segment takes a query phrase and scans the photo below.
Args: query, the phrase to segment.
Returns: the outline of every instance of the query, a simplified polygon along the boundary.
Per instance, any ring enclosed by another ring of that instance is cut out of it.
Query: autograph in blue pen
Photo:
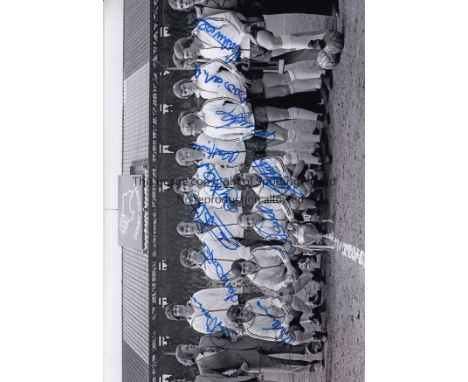
[[[238,297],[236,289],[232,284],[228,277],[229,271],[225,272],[221,263],[215,258],[213,250],[209,248],[208,244],[205,242],[203,242],[205,246],[202,251],[204,257],[206,262],[214,267],[219,280],[220,280],[227,289],[228,293],[224,301],[228,301],[229,300],[233,302],[238,302]]]
[[[289,242],[289,238],[287,232],[282,224],[277,218],[274,211],[270,208],[260,204],[259,208],[259,212],[267,215],[267,220],[272,222],[274,230],[274,232],[269,232],[263,230],[255,224],[255,228],[263,234],[261,235],[267,239],[274,239],[281,240],[285,242]]]
[[[260,300],[257,300],[256,303],[257,306],[264,311],[267,316],[271,318],[273,322],[271,327],[269,328],[264,328],[262,329],[266,331],[269,330],[280,330],[280,335],[279,339],[281,340],[278,344],[279,347],[283,347],[287,345],[288,343],[292,342],[293,338],[289,332],[285,328],[281,322],[278,318],[272,315],[268,310],[268,309],[261,304]],[[279,344],[283,344],[282,346]]]
[[[219,75],[214,74],[210,76],[210,75],[206,69],[202,69],[195,64],[193,64],[195,71],[195,78],[197,79],[201,76],[203,70],[204,78],[204,84],[208,83],[212,81],[218,84],[223,84],[224,88],[238,98],[241,104],[247,102],[247,92],[242,90],[234,84],[233,84],[228,81],[225,82],[222,77],[218,76]]]
[[[208,147],[203,145],[199,145],[195,143],[194,143],[189,146],[193,149],[198,150],[204,152],[208,155],[208,159],[213,159],[213,158],[218,156],[219,157],[223,160],[227,160],[228,163],[232,163],[239,157],[240,153],[239,151],[233,151],[225,150],[217,148],[213,145],[212,147]]]
[[[222,33],[220,31],[221,27],[216,27],[201,17],[194,20],[193,24],[196,25],[196,29],[204,32],[210,37],[218,43],[221,50],[227,50],[232,52],[225,60],[226,64],[233,61],[238,61],[240,58],[240,46]]]
[[[276,138],[276,131],[269,131],[255,130],[254,132],[254,136],[256,136],[267,139],[275,140]]]
[[[192,220],[197,223],[197,227],[202,230],[204,226],[213,226],[219,229],[211,229],[208,231],[210,235],[213,239],[218,240],[226,249],[233,250],[239,248],[239,243],[232,233],[223,223],[219,217],[216,212],[210,213],[210,212],[205,204],[200,204],[197,210],[195,210],[196,214]]]
[[[288,182],[283,179],[270,164],[263,159],[255,161],[251,166],[258,171],[260,175],[264,178],[263,183],[267,187],[284,196],[291,196],[306,197],[305,193],[295,188],[288,184]]]
[[[245,113],[241,112],[235,115],[235,108],[228,112],[223,110],[216,111],[216,114],[222,116],[221,121],[228,123],[225,124],[216,128],[220,128],[229,127],[234,124],[238,125],[245,128],[255,127],[255,124],[247,120],[251,113]]]
[[[204,83],[208,83],[212,81],[215,83],[222,83],[224,82],[223,79],[215,74],[214,74],[210,77],[209,73],[205,70],[207,69],[203,69],[203,72],[205,75]],[[200,67],[199,68],[197,64],[193,64],[193,66],[195,70],[195,78],[198,79],[202,73],[202,71]]]
[[[216,198],[220,198],[223,202],[223,208],[227,211],[235,212],[237,208],[235,204],[238,198],[238,190],[234,188],[228,186],[228,179],[221,176],[214,166],[207,164],[202,164],[197,167],[201,168],[205,168],[205,172],[203,174],[204,181],[204,185],[210,187],[211,197]]]
[[[192,302],[196,304],[206,318],[206,329],[207,333],[214,333],[220,331],[228,338],[232,340],[235,339],[235,332],[228,328],[224,326],[223,322],[218,319],[218,317],[212,315],[209,310],[205,309],[201,302],[199,302],[196,298],[192,296],[191,298]]]
[[[202,163],[196,167],[204,170],[203,175],[203,186],[210,186],[227,187],[229,182],[228,178],[222,177],[216,169],[215,166],[209,163]]]

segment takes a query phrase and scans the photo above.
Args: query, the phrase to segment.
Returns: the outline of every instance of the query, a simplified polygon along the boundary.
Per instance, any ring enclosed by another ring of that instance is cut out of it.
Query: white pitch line
[[[364,267],[365,267],[365,253],[364,251],[349,244],[341,242],[338,238],[333,238],[333,242],[336,249],[340,254],[356,262],[360,265]]]

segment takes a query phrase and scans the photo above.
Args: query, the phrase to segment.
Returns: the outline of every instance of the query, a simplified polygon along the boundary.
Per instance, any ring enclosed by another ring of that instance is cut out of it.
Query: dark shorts
[[[250,152],[260,153],[264,153],[268,144],[268,140],[264,137],[260,135],[266,132],[268,127],[268,122],[266,122],[266,115],[263,107],[254,107],[253,112],[255,120],[255,130],[258,135],[256,135],[249,139],[245,141],[245,145],[247,150],[247,154]],[[259,159],[255,158],[252,160]]]
[[[264,71],[255,69],[247,70],[243,68],[242,67],[241,71],[244,76],[248,79],[252,81],[258,80],[262,80],[264,73]]]
[[[266,149],[268,145],[268,141],[264,138],[256,136],[255,136],[245,141],[245,147],[246,145],[247,152],[246,157],[249,152],[259,153],[263,153]],[[251,161],[257,159],[259,158],[256,158]]]
[[[246,16],[262,16],[268,14],[297,13],[315,14],[324,15],[333,15],[333,2],[329,0],[294,0],[290,1],[278,0],[238,0],[238,4],[237,8],[239,12]]]
[[[266,62],[270,62],[272,53],[266,49],[255,44],[251,43],[250,46],[250,61]],[[255,38],[256,38],[258,30],[252,30],[251,32],[254,37]]]
[[[247,147],[250,145],[250,147],[254,147],[254,143],[253,142],[249,144],[248,142],[249,142],[253,139],[255,139],[255,137],[250,139],[245,142],[246,148],[246,156],[244,164],[246,169],[250,168],[251,164],[256,160],[265,157],[266,155],[264,150],[252,150]]]
[[[264,88],[263,83],[261,80],[255,79],[256,80],[252,80],[251,84],[248,85],[247,90],[247,98],[249,102],[251,101],[255,101],[264,97]]]
[[[266,110],[264,106],[253,106],[253,113],[255,120],[256,126],[257,124],[259,129],[259,125],[267,125],[268,124],[268,120]],[[264,131],[266,130],[266,126],[265,126]]]
[[[263,76],[263,71],[259,70],[248,70],[241,69],[241,73],[251,82],[247,86],[247,102],[254,102],[264,98],[264,88],[262,80]]]

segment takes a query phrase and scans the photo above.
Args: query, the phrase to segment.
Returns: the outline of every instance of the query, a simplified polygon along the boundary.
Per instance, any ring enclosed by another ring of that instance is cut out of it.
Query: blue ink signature
[[[201,302],[199,302],[196,298],[192,296],[191,299],[194,303],[196,303],[203,314],[206,318],[206,331],[209,333],[214,333],[220,330],[225,336],[231,340],[235,340],[235,332],[232,330],[224,326],[223,322],[216,317],[211,315],[210,311],[206,310],[203,306]]]
[[[217,227],[220,237],[215,234],[214,229],[210,229],[209,233],[211,237],[219,241],[226,249],[233,250],[239,248],[239,243],[238,241],[227,227],[223,223],[219,217],[216,212],[210,213],[210,212],[205,204],[201,204],[195,211],[197,215],[192,220],[197,223],[197,227],[201,230],[204,225]]]
[[[222,110],[216,111],[216,114],[222,116],[221,121],[228,123],[225,124],[216,128],[220,128],[229,127],[234,124],[240,125],[242,127],[251,128],[249,127],[255,128],[255,124],[247,120],[251,113],[245,113],[241,112],[237,114],[234,114],[235,110],[234,108],[229,112]]]
[[[292,196],[291,192],[294,196],[305,197],[305,193],[295,188],[290,186],[276,171],[270,164],[263,159],[253,161],[252,167],[257,170],[264,179],[262,179],[262,183],[269,188],[283,196]]]
[[[228,178],[223,178],[212,164],[208,163],[202,163],[197,166],[197,168],[200,168],[205,170],[203,173],[203,186],[212,186],[217,185],[220,187],[225,187],[228,183]]]
[[[270,221],[271,221],[273,225],[274,231],[273,233],[264,231],[256,225],[254,226],[264,238],[269,239],[277,239],[285,242],[289,242],[289,238],[288,235],[280,221],[276,217],[275,212],[270,208],[260,204],[259,208],[259,212],[264,214],[268,217],[264,219]]]
[[[255,130],[254,132],[254,136],[256,136],[267,139],[275,140],[276,138],[276,131],[274,131],[268,132],[270,131]]]
[[[207,170],[203,174],[204,179],[206,184],[210,186],[211,196],[220,198],[223,202],[223,206],[226,211],[235,212],[237,209],[235,202],[237,201],[238,193],[237,189],[233,188],[229,188],[225,186],[226,178],[222,178],[218,171],[213,166],[209,166],[209,164],[203,164],[198,167],[207,167]],[[232,198],[230,196],[230,191],[234,194]]]
[[[265,314],[273,320],[273,325],[269,328],[261,328],[266,331],[269,330],[280,330],[280,334],[281,334],[279,338],[280,342],[284,344],[285,347],[288,343],[292,342],[293,338],[289,332],[284,327],[280,320],[269,312],[268,309],[261,304],[260,300],[256,300],[256,305],[265,312]]]
[[[203,74],[204,72],[205,76],[204,82],[207,83],[214,81],[214,83],[223,83],[224,81],[223,79],[215,74],[214,74],[210,77],[208,71],[207,73],[206,69],[203,69]],[[201,70],[201,69],[196,63],[192,64],[196,72],[195,74],[195,78],[198,79],[202,73]]]
[[[208,159],[212,159],[216,157],[219,157],[223,160],[227,160],[228,163],[232,163],[239,157],[240,153],[240,151],[232,151],[216,148],[214,144],[211,148],[203,145],[199,145],[194,143],[190,145],[192,149],[197,150],[204,152],[208,155]]]
[[[193,24],[197,26],[195,28],[206,33],[220,45],[221,50],[227,50],[232,52],[225,60],[225,64],[234,61],[238,61],[240,58],[240,46],[229,38],[219,31],[220,27],[216,27],[211,24],[203,18],[198,18],[194,20]]]
[[[225,272],[222,265],[218,261],[214,256],[213,250],[211,250],[206,242],[204,242],[205,248],[201,251],[207,263],[214,266],[217,274],[218,278],[228,290],[228,294],[224,300],[225,301],[229,300],[233,302],[238,302],[238,296],[235,287],[231,283],[227,275],[232,271]]]
[[[241,104],[246,102],[247,100],[247,92],[244,91],[240,89],[240,88],[229,82],[225,82],[224,85],[225,88],[236,96],[239,97],[239,100]]]
[[[210,76],[206,69],[203,69],[204,76],[204,83],[208,83],[212,81],[215,83],[224,84],[225,89],[233,94],[238,97],[241,104],[247,102],[247,92],[242,90],[235,85],[227,81],[225,83],[221,76],[214,74]],[[201,76],[202,72],[201,68],[196,64],[194,62],[193,66],[195,70],[195,78],[197,79]]]

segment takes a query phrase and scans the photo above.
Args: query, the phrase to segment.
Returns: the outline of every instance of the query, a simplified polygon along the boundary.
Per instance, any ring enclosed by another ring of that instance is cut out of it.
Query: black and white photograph
[[[26,0],[0,2],[0,74],[0,165],[3,182],[0,188],[0,382],[455,382],[468,381],[466,363],[468,331],[465,234],[468,211],[466,100],[468,56],[464,50],[467,7],[463,2],[331,0]]]
[[[116,210],[111,212],[118,234],[114,258],[121,256],[122,382],[218,381],[343,382],[364,380],[364,335],[365,317],[364,294],[364,1],[174,0],[124,0],[123,4],[122,77],[122,112],[121,141],[113,141],[117,148],[115,161],[122,164],[118,178]]]

